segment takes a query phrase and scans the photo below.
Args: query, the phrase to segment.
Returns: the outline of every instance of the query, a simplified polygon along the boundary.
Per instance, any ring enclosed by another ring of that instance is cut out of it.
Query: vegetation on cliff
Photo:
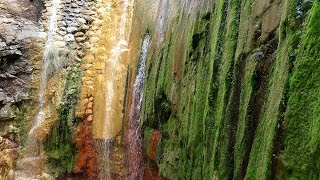
[[[73,21],[80,24],[76,27],[69,27],[70,23],[59,20],[61,37],[57,44],[48,54],[49,61],[44,65],[49,80],[43,83],[50,87],[49,79],[59,73],[67,77],[61,102],[54,102],[61,93],[55,90],[44,95],[50,110],[58,112],[58,116],[46,112],[47,123],[53,127],[47,133],[45,127],[42,133],[47,135],[43,142],[43,146],[50,173],[56,178],[78,178],[97,179],[100,171],[100,177],[124,178],[130,174],[130,168],[123,170],[129,158],[125,159],[122,136],[128,128],[121,127],[132,113],[125,112],[125,107],[129,107],[132,79],[135,73],[128,73],[125,88],[125,100],[116,98],[108,105],[106,100],[110,89],[122,95],[120,82],[125,79],[122,73],[128,70],[122,61],[130,61],[128,68],[134,69],[135,59],[140,53],[138,44],[146,31],[152,37],[148,52],[143,86],[142,111],[134,115],[136,126],[135,132],[141,130],[147,167],[137,166],[148,173],[171,180],[198,179],[210,180],[215,179],[320,179],[320,104],[320,20],[320,0],[203,0],[177,1],[163,0],[156,6],[154,1],[141,0],[135,3],[131,29],[131,10],[125,10],[120,19],[121,2],[108,5],[107,1],[91,1],[100,4],[93,9],[80,9],[85,6],[82,1],[77,1],[77,5],[68,1],[60,7],[65,14],[64,18],[71,21],[76,15],[68,16],[69,8],[76,6],[75,15],[82,11],[87,13]],[[8,43],[0,30],[0,79],[5,80],[0,87],[1,123],[6,125],[8,120],[15,119],[14,127],[1,134],[0,151],[6,153],[7,146],[14,150],[14,157],[18,147],[15,141],[24,142],[27,127],[28,111],[37,104],[33,100],[24,102],[27,96],[36,96],[26,91],[29,87],[29,75],[38,76],[39,72],[33,73],[28,60],[20,51],[22,42]],[[126,34],[130,25],[131,31],[129,46],[122,36],[117,40],[109,33]],[[6,162],[12,162],[0,176],[9,174],[9,169],[15,166],[13,158],[2,162],[0,157],[0,166]],[[112,150],[105,140],[118,137],[116,148]],[[132,161],[144,162],[139,152],[133,150]],[[108,109],[119,107],[113,118],[106,118]],[[25,163],[33,169],[33,159],[28,156],[21,164]],[[114,128],[104,129],[111,124],[116,123],[115,119],[121,119]],[[140,143],[140,135],[130,140]],[[122,33],[114,32],[118,27],[123,26]],[[21,95],[13,89],[22,86]],[[33,57],[39,56],[41,50],[36,50]],[[112,62],[117,55],[118,62],[111,66]],[[118,58],[128,50],[128,55]],[[126,23],[119,25],[118,19]],[[105,119],[110,119],[110,123],[104,123]],[[76,108],[80,108],[76,118]],[[44,168],[35,173],[43,173]],[[50,3],[44,6],[50,9]],[[108,20],[113,18],[120,18],[113,21]],[[95,121],[97,127],[91,127]],[[13,108],[6,108],[8,103]],[[119,40],[118,46],[113,46]],[[109,11],[115,14],[110,16]],[[113,82],[107,87],[109,81]]]
[[[171,19],[163,43],[159,45],[154,44],[149,57],[145,91],[143,118],[143,126],[147,142],[153,129],[160,129],[161,138],[158,144],[156,162],[160,169],[161,176],[170,179],[295,179],[314,179],[319,177],[318,161],[319,141],[318,133],[319,129],[317,112],[318,104],[317,75],[319,71],[317,63],[319,47],[316,42],[319,41],[319,23],[315,21],[319,18],[319,2],[292,0],[265,2],[259,1],[217,0],[213,10],[199,12],[194,21],[183,7]],[[155,37],[158,29],[153,29]],[[155,26],[151,24],[147,28]]]
[[[292,75],[290,79],[290,86],[288,106],[288,113],[286,122],[284,147],[286,167],[289,176],[298,179],[318,179],[320,170],[319,167],[319,139],[319,97],[319,75],[320,45],[319,47],[320,33],[319,29],[320,27],[319,21],[320,15],[320,1],[314,1],[312,9],[307,13],[308,15],[305,22],[304,27],[301,31],[301,42],[297,50],[296,58]]]
[[[64,93],[64,96],[60,106],[59,113],[59,118],[55,123],[49,134],[45,140],[44,145],[47,156],[50,169],[53,175],[57,176],[73,172],[74,168],[75,161],[75,157],[77,152],[75,144],[73,140],[74,131],[75,123],[75,110],[78,98],[81,80],[80,64],[75,64],[69,72]]]

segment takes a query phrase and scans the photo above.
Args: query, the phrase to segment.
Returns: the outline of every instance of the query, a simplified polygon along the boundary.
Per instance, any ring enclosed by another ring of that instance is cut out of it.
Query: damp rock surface
[[[160,176],[166,179],[307,179],[318,178],[319,169],[317,164],[319,145],[317,114],[311,115],[319,102],[316,97],[318,85],[311,83],[315,81],[320,68],[307,60],[313,59],[314,63],[319,59],[318,48],[315,42],[320,36],[315,30],[320,24],[314,21],[318,16],[319,1],[267,1],[261,0],[247,1],[229,0],[205,1],[179,1],[141,1],[136,3],[134,21],[137,31],[133,31],[131,37],[140,37],[147,32],[151,32],[153,43],[149,52],[146,71],[146,79],[144,87],[143,108],[141,114],[144,147],[150,167],[158,166]],[[155,149],[152,140],[155,128],[161,132],[159,143]],[[132,39],[130,47],[139,46],[140,41],[136,42]]]
[[[46,34],[39,31],[39,27],[37,25],[38,14],[41,9],[41,3],[39,4],[24,0],[20,1],[9,1],[5,0],[0,2],[0,86],[0,166],[0,179],[14,179],[14,170],[17,163],[19,149],[20,135],[20,127],[17,122],[19,118],[20,104],[29,98],[29,91],[31,80],[31,75],[33,71],[30,54],[38,51],[34,47],[37,43],[41,44],[42,40],[46,37]],[[34,46],[29,44],[33,42]]]
[[[205,180],[226,179],[319,179],[320,126],[319,122],[320,40],[320,9],[319,0],[173,0],[22,0],[1,0],[0,5],[0,179],[143,179],[152,180],[201,179]]]

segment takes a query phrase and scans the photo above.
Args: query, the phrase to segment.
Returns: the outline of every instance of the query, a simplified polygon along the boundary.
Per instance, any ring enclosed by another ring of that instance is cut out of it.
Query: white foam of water
[[[138,72],[136,79],[134,84],[133,91],[136,91],[136,94],[140,94],[139,99],[139,101],[136,106],[135,111],[139,111],[140,114],[142,102],[143,96],[143,84],[145,76],[145,72],[147,55],[150,42],[150,36],[151,35],[147,34],[144,39],[142,46],[142,48],[140,60]]]

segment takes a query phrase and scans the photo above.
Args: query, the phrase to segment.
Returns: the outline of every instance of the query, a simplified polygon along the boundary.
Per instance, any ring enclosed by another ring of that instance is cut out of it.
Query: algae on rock
[[[55,123],[49,134],[46,138],[44,143],[45,149],[47,156],[50,170],[56,177],[70,173],[74,172],[75,157],[77,152],[73,137],[74,136],[75,120],[75,110],[78,99],[79,92],[81,83],[81,77],[80,64],[78,63],[71,67],[67,80],[63,98],[60,106],[58,119]]]
[[[265,2],[257,0],[248,1],[232,0],[217,0],[213,9],[205,12],[198,12],[197,16],[188,16],[186,9],[192,7],[192,3],[187,5],[170,18],[167,31],[161,44],[152,48],[148,61],[148,75],[146,79],[143,115],[143,127],[145,131],[145,138],[149,138],[148,129],[159,128],[162,136],[158,148],[156,161],[160,169],[160,175],[169,179],[250,179],[317,178],[319,173],[317,161],[319,124],[317,120],[318,95],[316,82],[318,69],[317,60],[319,56],[316,42],[320,36],[317,30],[319,25],[316,21],[319,17],[318,2],[293,0]],[[142,27],[153,27],[152,22],[148,21]],[[300,155],[295,155],[297,146]],[[166,100],[169,105],[162,105]]]

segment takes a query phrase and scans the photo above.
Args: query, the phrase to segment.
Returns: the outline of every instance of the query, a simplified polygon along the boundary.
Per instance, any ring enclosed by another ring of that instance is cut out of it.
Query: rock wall
[[[53,10],[52,1],[34,1],[25,0],[21,1],[0,1],[0,20],[1,24],[0,31],[0,55],[1,59],[0,76],[0,101],[1,145],[0,149],[1,153],[0,163],[1,165],[0,178],[17,179],[43,178],[48,179],[62,175],[75,173],[92,176],[94,165],[83,170],[83,166],[88,166],[88,161],[95,163],[96,158],[93,150],[82,158],[82,149],[87,149],[94,146],[89,142],[92,138],[91,125],[83,121],[76,121],[75,110],[81,84],[81,77],[80,64],[85,51],[84,43],[86,39],[86,33],[92,20],[91,15],[96,14],[91,9],[92,1],[77,1],[65,0],[57,1],[57,27],[53,40],[54,45],[49,51],[50,56],[48,64],[43,64],[45,54],[44,49],[50,25],[50,18]],[[38,104],[40,87],[46,85],[43,110],[44,114],[43,121],[35,130],[34,136],[30,136],[29,132],[35,125],[35,115],[39,113]],[[38,150],[28,144],[30,137],[43,144]],[[78,142],[74,136],[87,138],[86,142]],[[44,73],[47,77],[45,82],[41,82],[40,76]],[[33,155],[35,151],[39,151],[37,156]],[[50,173],[52,177],[45,174]]]
[[[33,0],[2,0],[0,6],[0,179],[126,179],[131,172],[126,157],[127,148],[124,139],[128,130],[129,108],[132,102],[132,89],[143,39],[146,33],[151,34],[151,44],[149,48],[143,94],[143,107],[140,116],[145,159],[136,161],[145,162],[144,179],[319,179],[319,120],[318,111],[319,51],[319,0],[189,0],[161,0],[118,1],[112,0]],[[54,32],[53,47],[45,51],[53,8],[53,2],[57,4],[57,27]],[[39,108],[39,92],[45,86],[43,107]],[[42,123],[35,125],[35,117],[40,111],[44,114]],[[51,56],[47,64],[43,60],[46,52]],[[45,83],[40,77],[45,74]],[[32,136],[29,129],[34,129]]]
[[[121,133],[123,118],[123,105],[126,83],[127,59],[116,57],[123,53],[128,52],[126,41],[130,30],[132,11],[132,1],[117,2],[112,0],[108,1],[70,0],[38,1],[24,1],[14,2],[16,6],[10,6],[10,1],[1,2],[1,15],[6,15],[0,20],[6,25],[0,28],[1,36],[1,74],[0,78],[5,80],[0,84],[1,90],[1,123],[6,124],[0,132],[4,134],[1,142],[6,149],[10,146],[10,154],[5,150],[9,158],[3,158],[4,170],[1,169],[1,177],[14,178],[14,171],[17,179],[44,178],[85,178],[94,179],[98,178],[99,165],[98,155],[102,157],[101,162],[105,161],[104,156],[107,147],[99,147],[101,141],[106,138],[110,139],[112,146],[108,149],[113,152],[109,155],[113,162],[108,173],[115,177],[124,176],[125,172]],[[113,108],[106,105],[107,94],[106,85],[110,81],[114,81],[115,95]],[[109,119],[109,129],[101,128],[106,120],[106,108],[115,111],[113,117]],[[114,69],[110,68],[110,64],[115,57],[120,62],[114,73],[110,74]],[[44,89],[43,105],[41,103],[40,92]],[[49,49],[45,49],[50,40],[53,44]],[[119,26],[123,26],[123,32],[118,32]],[[41,117],[40,123],[36,123],[36,117]],[[51,19],[55,11],[57,19]],[[93,134],[97,138],[101,140],[94,140]],[[93,119],[96,125],[92,128]],[[49,39],[50,32],[54,36]],[[20,13],[24,10],[29,13]]]
[[[316,109],[318,101],[316,79],[319,66],[314,64],[319,58],[316,42],[319,36],[315,29],[320,25],[315,20],[318,16],[318,1],[280,0],[272,1],[254,0],[250,1],[226,0],[208,1],[160,1],[142,1],[136,2],[134,21],[135,30],[130,37],[141,39],[146,32],[151,32],[153,46],[149,52],[147,75],[144,90],[144,109],[141,115],[145,146],[145,153],[148,157],[149,165],[159,167],[160,175],[166,179],[310,179],[319,178],[319,171],[317,163],[318,140],[317,133],[318,126]],[[131,41],[130,47],[139,47],[139,41]],[[161,132],[160,141],[156,132]]]
[[[55,105],[48,103],[48,108],[54,107],[56,116],[49,116],[47,122],[51,122],[47,128],[41,127],[42,131],[47,129],[47,133],[44,136],[44,152],[46,159],[45,164],[48,164],[48,172],[56,178],[73,177],[89,177],[93,178],[97,176],[97,156],[93,140],[91,126],[90,113],[80,117],[75,114],[80,99],[81,86],[89,83],[82,78],[83,74],[81,67],[83,57],[89,47],[86,43],[91,23],[93,22],[94,8],[94,2],[90,1],[81,1],[61,0],[58,7],[57,32],[53,42],[57,48],[58,58],[50,61],[55,61],[53,70],[48,72],[54,76],[50,79],[55,79],[56,74],[62,74],[57,79],[57,83],[63,85],[58,88],[60,98],[48,99],[45,101],[58,103]],[[48,10],[43,12],[43,17],[48,19],[50,16],[51,1],[46,1],[45,6]],[[84,104],[88,108],[87,112],[92,108],[93,100],[91,96]],[[48,84],[48,89],[52,89],[55,85]],[[42,23],[44,28],[49,24]],[[43,22],[48,22],[45,18]]]
[[[0,84],[0,149],[0,179],[13,179],[14,175],[14,168],[18,157],[19,145],[21,141],[21,126],[23,126],[22,108],[22,104],[29,99],[29,89],[31,85],[32,74],[34,69],[32,63],[38,57],[33,55],[38,53],[40,48],[39,44],[44,40],[45,34],[40,32],[37,22],[39,11],[41,11],[41,3],[32,3],[26,0],[12,2],[8,1],[0,1],[0,8]]]

